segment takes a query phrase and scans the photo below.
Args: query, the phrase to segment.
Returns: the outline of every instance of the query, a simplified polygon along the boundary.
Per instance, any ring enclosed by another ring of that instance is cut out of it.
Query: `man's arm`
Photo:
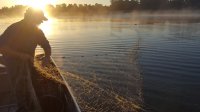
[[[44,34],[40,29],[39,32],[39,37],[37,37],[38,39],[38,45],[40,45],[43,49],[45,53],[45,57],[48,58],[50,58],[51,54],[51,47],[48,40],[46,38]]]

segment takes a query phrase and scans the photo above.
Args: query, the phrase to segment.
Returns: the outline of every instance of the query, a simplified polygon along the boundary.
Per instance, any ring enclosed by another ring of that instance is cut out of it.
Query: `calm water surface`
[[[169,20],[159,22],[155,19],[137,20],[115,16],[116,17],[96,18],[71,18],[50,20],[40,27],[43,29],[51,44],[53,49],[53,57],[59,66],[65,73],[69,71],[73,75],[66,75],[66,78],[69,83],[83,110],[98,111],[134,111],[131,106],[126,106],[132,103],[141,107],[148,111],[157,112],[200,112],[200,36],[200,23],[196,17],[195,20],[189,21],[185,20],[176,22]],[[9,24],[20,19],[14,19],[10,20],[0,20],[0,32],[2,33]]]

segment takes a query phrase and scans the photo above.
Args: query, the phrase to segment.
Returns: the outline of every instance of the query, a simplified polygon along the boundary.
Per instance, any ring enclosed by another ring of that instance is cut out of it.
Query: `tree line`
[[[197,10],[200,9],[200,0],[111,0],[111,9],[114,11],[124,11],[141,10],[174,10],[189,9],[193,9]]]
[[[72,15],[86,15],[103,14],[108,14],[110,11],[110,6],[105,6],[101,4],[95,3],[97,4],[92,5],[88,4],[67,4],[63,3],[63,4],[54,5],[48,4],[50,5],[46,5],[45,9],[49,14],[50,15],[55,16]],[[23,16],[24,13],[28,7],[29,6],[21,5],[14,5],[16,6],[8,7],[2,7],[0,10],[0,16]]]
[[[108,14],[113,12],[122,11],[126,12],[136,10],[151,10],[155,11],[160,10],[175,10],[188,9],[192,9],[199,10],[200,8],[200,0],[111,0],[111,4],[110,6],[106,6],[97,3],[93,5],[87,4],[64,4],[66,3],[56,5],[52,5],[50,4],[46,6],[46,10],[48,10],[49,14],[53,16],[66,15],[85,15],[104,14]],[[8,7],[2,7],[0,10],[0,16],[22,16],[27,8],[27,6],[21,5],[14,5],[16,6]]]

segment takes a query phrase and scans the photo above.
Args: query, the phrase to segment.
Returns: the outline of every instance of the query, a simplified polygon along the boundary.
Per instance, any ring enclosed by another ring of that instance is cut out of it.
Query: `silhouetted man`
[[[30,58],[30,59],[34,57],[35,53],[36,46],[39,45],[43,48],[45,52],[45,56],[46,60],[50,59],[51,52],[51,48],[48,41],[45,36],[43,32],[38,27],[42,22],[47,20],[47,19],[44,15],[44,13],[40,10],[36,10],[32,8],[29,8],[26,12],[23,20],[13,24],[7,28],[5,32],[1,35],[1,40],[0,44],[2,52],[6,55],[13,57],[17,56],[21,56],[25,58]]]
[[[51,52],[51,48],[49,43],[41,29],[37,28],[42,22],[47,20],[47,19],[44,15],[44,14],[41,10],[37,10],[29,7],[24,15],[24,19],[18,22],[13,24],[7,28],[0,38],[0,51],[5,59],[5,64],[7,67],[12,83],[14,91],[14,94],[17,98],[18,107],[21,108],[17,111],[22,112],[28,112],[30,108],[36,108],[36,110],[39,109],[38,105],[36,104],[35,103],[37,99],[34,99],[35,93],[34,94],[32,90],[29,89],[33,86],[30,83],[30,72],[33,66],[33,61],[35,53],[36,46],[39,45],[44,49],[45,55],[44,61],[46,62],[50,61]]]

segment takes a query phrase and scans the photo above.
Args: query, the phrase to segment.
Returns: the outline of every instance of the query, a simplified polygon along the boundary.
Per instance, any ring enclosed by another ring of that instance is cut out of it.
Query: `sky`
[[[59,4],[64,3],[68,4],[72,3],[83,4],[92,4],[99,3],[105,5],[110,5],[110,0],[0,0],[0,7],[7,6],[9,7],[10,6],[29,3],[30,4],[31,2],[39,4],[37,3],[41,3],[41,1],[46,3],[49,2],[47,3]],[[37,2],[38,1],[40,2]]]

